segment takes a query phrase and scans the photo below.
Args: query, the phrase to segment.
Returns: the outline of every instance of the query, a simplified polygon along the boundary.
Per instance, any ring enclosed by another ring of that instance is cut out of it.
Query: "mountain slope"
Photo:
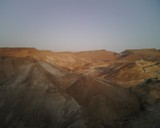
[[[1,80],[0,93],[0,128],[10,127],[37,128],[56,127],[54,128],[63,127],[78,127],[80,128],[85,127],[81,108],[73,98],[69,96],[66,92],[61,89],[60,86],[53,82],[48,78],[46,74],[51,73],[55,77],[62,77],[63,74],[57,69],[51,66],[49,72],[47,71],[45,66],[48,65],[44,62],[37,61],[33,62],[33,60],[21,60],[19,59],[15,61],[18,66],[18,70],[13,71],[12,75],[8,75],[7,72],[4,72],[6,75],[5,79]],[[6,60],[9,64],[13,63],[15,60]],[[3,68],[10,65],[5,64]]]
[[[157,114],[160,107],[159,105],[160,95],[159,83],[160,77],[160,60],[159,62],[160,51],[153,49],[131,50],[120,53],[120,54],[103,50],[78,52],[62,52],[42,51],[32,48],[0,48],[0,124],[0,128],[14,128],[12,127],[21,128],[117,128],[126,127],[124,128],[136,127],[137,121],[140,128],[146,127],[147,128],[153,127],[155,122],[155,127],[159,126],[159,115]],[[142,119],[144,115],[146,119]]]

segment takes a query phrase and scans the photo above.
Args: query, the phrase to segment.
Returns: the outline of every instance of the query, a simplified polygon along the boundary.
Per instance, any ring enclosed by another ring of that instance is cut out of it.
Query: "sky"
[[[0,0],[0,47],[34,47],[38,49],[50,50],[57,51],[77,51],[105,49],[111,51],[120,52],[126,49],[130,49],[153,48],[160,49],[160,0]]]

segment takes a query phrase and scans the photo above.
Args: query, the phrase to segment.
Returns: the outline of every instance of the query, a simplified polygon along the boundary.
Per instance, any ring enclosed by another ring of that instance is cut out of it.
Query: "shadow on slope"
[[[77,102],[71,97],[55,83],[48,78],[46,74],[50,73],[54,77],[62,77],[63,73],[58,69],[52,66],[47,69],[49,70],[44,70],[49,65],[44,62],[41,62],[33,60],[19,59],[14,58],[8,59],[1,61],[1,72],[3,72],[5,78],[3,81],[1,78],[0,91],[0,128],[14,128],[12,127],[20,128],[67,128],[71,127],[78,128],[84,128],[85,124],[83,116],[83,111]],[[5,69],[10,68],[7,70]]]

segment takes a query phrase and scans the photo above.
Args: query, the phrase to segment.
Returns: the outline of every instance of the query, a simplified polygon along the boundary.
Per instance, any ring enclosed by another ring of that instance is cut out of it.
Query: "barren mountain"
[[[77,52],[56,52],[39,50],[32,48],[0,48],[0,124],[0,128],[82,128],[144,128],[159,128],[160,124],[160,117],[159,113],[160,107],[160,51],[155,49],[127,50],[121,53],[116,53],[104,50]]]
[[[126,50],[121,53],[117,56],[117,59],[124,60],[129,60],[131,61],[140,60],[140,59],[153,61],[155,60],[157,60],[155,61],[160,60],[160,55],[159,53],[160,51],[156,49],[134,49],[132,50],[131,48],[130,50]]]
[[[76,72],[82,72],[86,70],[91,67],[100,65],[106,65],[106,61],[111,61],[117,58],[117,53],[112,52],[104,50],[93,50],[95,51],[91,51],[75,52],[57,52],[45,51],[41,51],[41,52],[45,57],[45,61],[50,62],[48,63],[56,64],[68,70]]]

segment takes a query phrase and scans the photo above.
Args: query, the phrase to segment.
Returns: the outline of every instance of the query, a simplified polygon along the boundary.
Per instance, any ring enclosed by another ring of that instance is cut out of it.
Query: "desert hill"
[[[0,57],[19,57],[17,58],[22,57],[26,57],[24,58],[29,57],[27,58],[31,57],[30,58],[38,59],[42,59],[42,54],[37,49],[33,48],[0,48]]]
[[[99,65],[105,65],[105,61],[110,61],[114,60],[117,56],[117,53],[112,52],[104,50],[95,50],[91,51],[75,52],[59,52],[45,51],[41,51],[41,52],[45,57],[45,61],[50,62],[48,63],[56,64],[62,67],[71,71],[82,72],[83,70],[87,70],[89,67]]]
[[[126,50],[121,53],[117,56],[117,59],[124,60],[129,60],[131,61],[140,60],[140,59],[153,61],[156,60],[160,60],[160,56],[159,53],[160,51],[156,49],[134,49],[132,50],[131,48],[130,50]]]
[[[158,128],[160,125],[159,121],[160,117],[159,113],[160,107],[160,51],[155,49],[127,50],[121,53],[117,53],[104,50],[98,50],[78,52],[55,52],[44,50],[38,50],[34,48],[0,48],[0,124],[0,128],[14,128],[12,127],[21,128],[123,128],[121,127],[130,128],[152,128],[150,127]],[[136,125],[137,122],[139,126]]]

